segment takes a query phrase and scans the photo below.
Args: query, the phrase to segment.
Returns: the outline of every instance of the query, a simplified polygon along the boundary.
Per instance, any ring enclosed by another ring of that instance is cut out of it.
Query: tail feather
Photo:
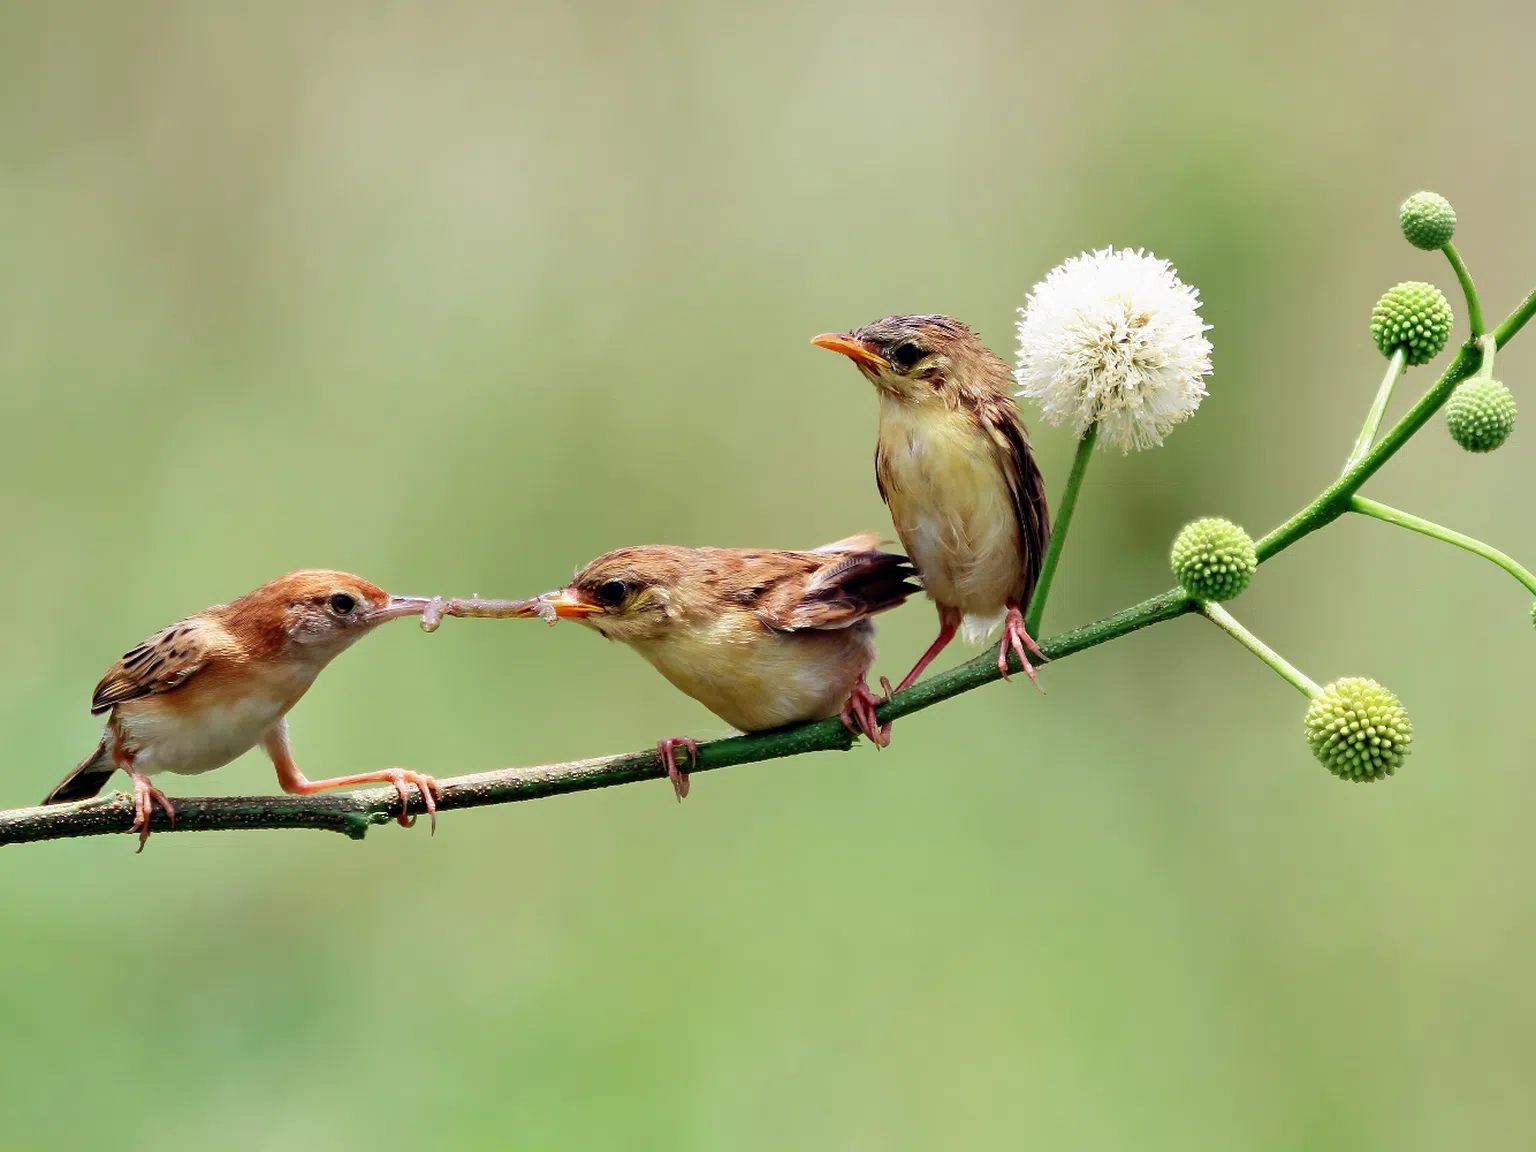
[[[106,737],[101,742],[43,801],[44,806],[88,799],[99,794],[117,768],[107,750]]]

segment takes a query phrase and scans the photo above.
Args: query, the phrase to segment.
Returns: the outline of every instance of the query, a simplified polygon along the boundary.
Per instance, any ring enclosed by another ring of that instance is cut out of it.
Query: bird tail
[[[43,801],[44,806],[87,799],[98,795],[116,770],[116,766],[107,747],[107,739],[105,734],[97,748],[72,770]]]

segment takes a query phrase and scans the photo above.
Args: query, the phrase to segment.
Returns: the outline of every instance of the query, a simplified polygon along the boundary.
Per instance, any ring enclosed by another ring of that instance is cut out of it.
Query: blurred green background
[[[299,566],[340,566],[404,593],[531,595],[607,548],[649,542],[805,547],[888,522],[870,474],[876,408],[867,384],[808,337],[896,311],[952,312],[1011,357],[1014,310],[1053,263],[1095,245],[1147,246],[1202,290],[1215,348],[1210,400],[1162,451],[1097,459],[1046,623],[1055,632],[1167,587],[1166,547],[1184,520],[1217,512],[1264,532],[1336,476],[1381,373],[1366,321],[1377,294],[1401,278],[1455,285],[1443,261],[1399,239],[1396,205],[1420,186],[1450,195],[1491,317],[1502,317],[1533,283],[1530,6],[1343,6],[904,4],[55,3],[0,7],[0,600],[7,605],[0,699],[4,806],[35,803],[97,739],[89,691],[115,657],[158,626]],[[1515,1149],[1536,1138],[1532,802],[1529,597],[1494,567],[1373,522],[1344,521],[1267,565],[1238,614],[1316,678],[1370,674],[1399,692],[1418,726],[1414,755],[1396,780],[1344,787],[1307,755],[1298,694],[1206,624],[1185,618],[1051,667],[1044,699],[1023,684],[990,687],[898,724],[894,746],[711,772],[680,807],[664,783],[445,816],[436,838],[385,826],[361,844],[310,833],[232,834],[62,841],[0,852],[0,1116],[6,1147],[888,1149]],[[626,652],[576,628],[451,621],[434,637],[396,625],[338,661],[292,715],[296,755],[312,777],[401,764],[442,775],[633,749],[670,734],[721,735],[725,727]],[[1485,459],[1460,454],[1437,421],[1370,486],[1372,494],[1536,558],[1530,439]],[[916,602],[882,621],[882,671],[898,675],[932,637],[932,608]],[[177,791],[271,792],[273,771],[258,753]],[[1054,494],[1071,455],[1065,434],[1034,428]],[[1498,360],[1523,401],[1535,331]],[[1398,413],[1433,377],[1418,369],[1399,392]]]

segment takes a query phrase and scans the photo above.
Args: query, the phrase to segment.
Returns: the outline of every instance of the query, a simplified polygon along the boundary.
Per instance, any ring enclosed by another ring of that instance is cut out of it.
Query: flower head
[[[1172,548],[1170,560],[1175,577],[1191,595],[1199,599],[1222,601],[1234,598],[1248,586],[1257,567],[1256,549],[1252,540],[1240,526],[1221,518],[1205,518],[1186,525],[1177,536]]]
[[[1202,378],[1211,371],[1211,343],[1202,335],[1210,328],[1200,317],[1198,290],[1182,283],[1168,262],[1137,251],[1105,249],[1066,260],[1035,286],[1019,316],[1018,394],[1037,401],[1048,423],[1068,426],[1079,439],[1096,423],[1101,444],[1112,444],[1124,451],[1159,446],[1172,427],[1192,415],[1206,394]]]
[[[1401,282],[1382,296],[1373,310],[1371,321],[1372,335],[1383,355],[1390,357],[1400,347],[1405,348],[1407,365],[1422,365],[1433,359],[1446,346],[1454,319],[1451,307],[1443,293],[1435,286],[1422,282]]]
[[[1513,429],[1517,413],[1516,401],[1506,385],[1490,378],[1480,377],[1463,381],[1455,387],[1445,407],[1447,426],[1454,440],[1467,451],[1482,453],[1495,450],[1505,442]]]
[[[1453,207],[1444,197],[1432,192],[1419,192],[1407,199],[1400,208],[1400,227],[1406,239],[1416,247],[1426,250],[1441,249],[1452,240],[1457,220]]]
[[[1315,756],[1337,777],[1356,782],[1371,782],[1393,773],[1405,760],[1412,737],[1412,725],[1397,696],[1373,680],[1348,676],[1327,685],[1312,701],[1305,716],[1305,736]]]

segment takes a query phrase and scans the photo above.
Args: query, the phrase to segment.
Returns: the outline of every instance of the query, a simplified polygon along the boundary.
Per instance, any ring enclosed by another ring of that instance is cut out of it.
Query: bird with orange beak
[[[852,332],[820,334],[812,343],[848,357],[875,387],[881,408],[875,459],[876,479],[900,538],[938,610],[941,628],[934,642],[896,689],[909,687],[963,627],[967,641],[978,642],[1003,625],[997,665],[1006,678],[1010,651],[1017,654],[1026,673],[1039,686],[1028,655],[1046,659],[1026,630],[1023,613],[1038,578],[1050,531],[1044,484],[1011,393],[1012,370],[962,322],[939,315],[888,316]]]
[[[408,804],[408,785],[419,789],[434,823],[440,787],[432,777],[398,768],[315,781],[307,780],[290,754],[286,715],[335,656],[388,620],[423,613],[428,599],[392,596],[357,576],[338,571],[306,570],[287,574],[226,605],[212,607],[161,630],[125,654],[102,678],[92,698],[92,714],[110,713],[99,745],[44,800],[48,805],[95,797],[119,767],[129,775],[134,786],[135,824],[142,848],[149,835],[154,804],[159,804],[174,824],[173,804],[149,779],[158,773],[198,774],[219,768],[260,743],[272,760],[283,791],[300,795],[361,783],[390,782]],[[399,821],[407,826],[415,820],[402,814]]]
[[[568,586],[527,601],[452,601],[432,606],[423,622],[431,628],[442,615],[529,617],[576,620],[607,638],[628,644],[675,686],[740,731],[752,732],[839,715],[850,730],[868,735],[878,746],[889,744],[889,725],[879,725],[873,710],[878,701],[864,679],[875,658],[873,615],[898,606],[918,590],[906,557],[880,550],[876,534],[862,534],[810,551],[652,546],[627,548],[605,554],[582,568]],[[685,748],[696,763],[698,744],[691,736],[658,740],[658,750],[679,800],[688,794],[688,775],[677,762],[677,748]]]

